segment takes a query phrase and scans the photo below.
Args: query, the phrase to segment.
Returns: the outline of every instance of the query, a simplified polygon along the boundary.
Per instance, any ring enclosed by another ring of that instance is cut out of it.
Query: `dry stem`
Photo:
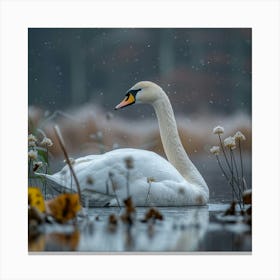
[[[76,184],[79,197],[80,204],[82,205],[81,191],[79,183],[73,168],[71,163],[67,152],[65,146],[63,142],[63,139],[61,135],[59,127],[56,124],[54,127],[54,131],[57,138],[60,146],[62,150],[67,164],[68,164],[70,171],[73,176],[74,180]]]

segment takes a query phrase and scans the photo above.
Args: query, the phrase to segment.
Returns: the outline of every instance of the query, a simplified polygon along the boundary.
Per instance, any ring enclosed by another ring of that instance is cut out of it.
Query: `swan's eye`
[[[137,89],[131,90],[127,93],[129,94],[129,93],[133,95],[135,97],[137,93],[137,92],[141,91],[141,88]]]

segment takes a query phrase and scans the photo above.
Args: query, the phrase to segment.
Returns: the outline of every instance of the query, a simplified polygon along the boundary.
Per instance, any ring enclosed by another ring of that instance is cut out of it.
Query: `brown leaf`
[[[47,209],[47,213],[55,218],[56,221],[60,223],[64,223],[71,219],[75,218],[78,212],[81,208],[81,206],[79,202],[79,198],[78,194],[76,194],[64,193],[51,200],[47,201],[46,202]]]
[[[154,220],[152,221],[159,220],[163,220],[163,216],[157,209],[152,207],[153,208],[151,208],[146,212],[145,217],[142,221],[142,222],[146,222],[150,220]]]

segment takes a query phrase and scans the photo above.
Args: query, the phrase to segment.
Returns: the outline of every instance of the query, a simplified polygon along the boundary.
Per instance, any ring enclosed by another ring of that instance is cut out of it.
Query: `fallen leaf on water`
[[[155,208],[151,208],[146,212],[145,217],[145,218],[140,221],[142,222],[146,222],[150,220],[154,221],[157,220],[163,220],[163,215]]]
[[[28,187],[28,205],[36,208],[41,212],[45,212],[45,205],[43,196],[39,188],[35,187]]]
[[[78,212],[81,208],[81,206],[79,202],[79,198],[78,194],[76,194],[64,193],[51,200],[47,201],[46,202],[47,213],[55,218],[56,221],[60,223],[64,223],[72,219],[76,216]]]

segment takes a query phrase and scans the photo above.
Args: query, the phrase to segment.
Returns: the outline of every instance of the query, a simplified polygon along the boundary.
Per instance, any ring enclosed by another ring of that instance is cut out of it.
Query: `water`
[[[115,226],[108,223],[108,218],[110,214],[119,215],[123,211],[115,207],[107,208],[90,208],[88,211],[88,217],[83,219],[76,225],[58,226],[49,225],[45,226],[45,234],[41,235],[33,242],[29,242],[29,251],[46,251],[57,252],[65,251],[95,253],[120,253],[124,252],[139,253],[177,253],[200,252],[226,252],[241,251],[250,252],[252,247],[251,242],[251,238],[250,227],[242,223],[224,223],[219,220],[217,214],[223,213],[229,206],[226,204],[209,204],[208,206],[200,207],[159,207],[158,210],[163,214],[164,220],[153,223],[145,223],[141,222],[148,208],[144,207],[137,207],[136,223],[131,227],[119,220]]]

